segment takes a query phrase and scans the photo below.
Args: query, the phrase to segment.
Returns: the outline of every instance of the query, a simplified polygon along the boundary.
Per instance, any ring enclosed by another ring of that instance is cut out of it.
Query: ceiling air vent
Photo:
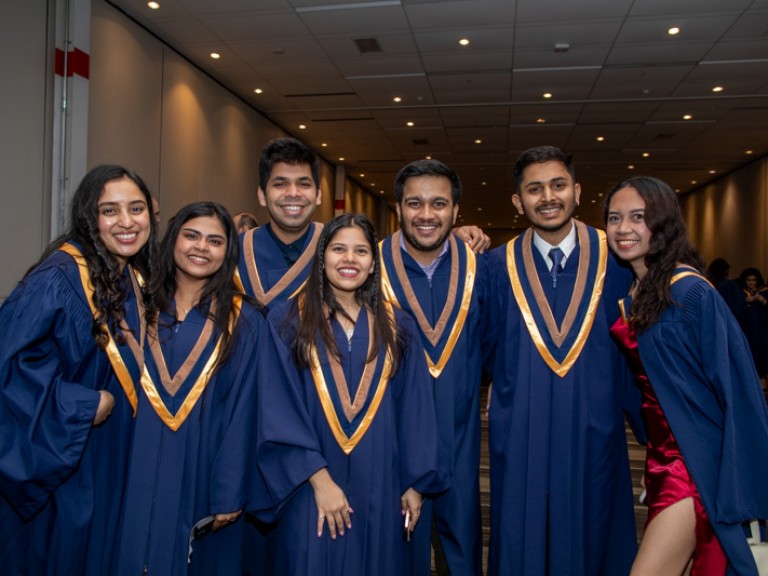
[[[361,54],[370,53],[381,53],[382,50],[378,42],[375,38],[364,38],[360,39],[353,39],[358,48]]]

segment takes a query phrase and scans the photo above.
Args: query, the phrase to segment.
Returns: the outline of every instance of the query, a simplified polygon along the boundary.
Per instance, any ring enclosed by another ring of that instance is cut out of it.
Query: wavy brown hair
[[[143,194],[149,211],[152,206],[152,197],[145,183],[136,173],[118,165],[101,165],[94,168],[84,176],[73,196],[70,208],[70,225],[66,232],[48,245],[40,259],[27,273],[31,272],[64,244],[70,242],[78,247],[86,261],[90,277],[94,287],[93,304],[96,310],[92,331],[94,339],[101,349],[108,344],[109,339],[104,329],[108,326],[117,339],[121,338],[118,328],[125,315],[124,306],[129,288],[117,259],[106,247],[100,238],[98,224],[98,202],[105,187],[109,182],[126,178],[131,180]],[[156,254],[157,225],[150,212],[150,234],[147,243],[128,262],[142,273],[146,279],[151,277]]]
[[[651,233],[649,250],[645,257],[647,272],[643,279],[639,281],[632,301],[630,323],[635,330],[640,331],[647,329],[657,321],[666,308],[673,304],[670,292],[670,282],[675,270],[680,263],[691,266],[700,271],[703,267],[703,262],[697,251],[690,242],[676,194],[664,181],[651,177],[639,176],[627,179],[616,185],[607,195],[604,206],[604,222],[607,222],[611,200],[616,193],[626,188],[631,188],[637,191],[645,203],[644,217],[646,225]]]

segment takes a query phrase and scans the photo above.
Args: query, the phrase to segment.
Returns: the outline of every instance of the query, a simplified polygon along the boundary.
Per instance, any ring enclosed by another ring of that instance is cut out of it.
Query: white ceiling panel
[[[580,217],[598,224],[601,219],[596,191],[603,191],[631,172],[628,167],[667,179],[684,193],[706,182],[710,168],[726,173],[768,152],[768,0],[439,0],[404,0],[389,6],[359,7],[366,0],[164,0],[160,10],[150,11],[143,0],[108,0],[290,133],[306,140],[332,163],[344,154],[348,173],[375,170],[376,181],[387,182],[387,198],[395,173],[406,162],[430,154],[455,164],[474,193],[461,202],[465,224],[489,219],[476,211],[480,203],[494,214],[513,214],[509,200],[511,165],[522,150],[540,144],[558,145],[576,151],[577,173],[591,194],[579,210]],[[355,40],[374,40],[380,52],[362,53]],[[359,180],[378,195],[381,183]],[[671,24],[682,27],[676,38],[665,33]],[[555,52],[555,43],[568,43],[568,50]],[[457,45],[460,37],[470,38],[469,47]],[[217,62],[208,56],[214,50],[223,55]],[[726,89],[718,95],[711,90],[718,83]],[[639,155],[647,148],[653,153],[647,160]],[[546,90],[555,96],[548,101],[541,96]]]

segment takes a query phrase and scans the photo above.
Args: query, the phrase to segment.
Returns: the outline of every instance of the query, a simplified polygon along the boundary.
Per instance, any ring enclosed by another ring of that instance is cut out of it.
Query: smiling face
[[[189,220],[182,225],[175,242],[173,255],[176,268],[177,280],[199,282],[207,279],[214,275],[222,267],[227,250],[227,234],[220,221],[215,216],[201,216]]]
[[[451,181],[445,176],[423,175],[409,178],[404,184],[402,201],[396,206],[401,228],[409,253],[419,261],[429,263],[439,254],[443,244],[450,234],[458,212],[458,205],[453,203]]]
[[[580,193],[580,186],[574,182],[564,163],[554,160],[549,161],[532,163],[524,169],[519,188],[512,196],[512,201],[520,214],[525,215],[537,233],[550,244],[557,245],[563,240],[570,230],[570,222],[578,204]]]
[[[647,271],[645,258],[649,251],[652,233],[646,224],[645,215],[646,203],[634,187],[625,187],[614,193],[610,200],[607,211],[606,232],[609,244],[617,256],[631,264],[638,278],[642,278]]]
[[[316,207],[321,203],[321,192],[313,178],[310,164],[289,164],[282,162],[277,162],[273,166],[265,189],[259,188],[258,193],[259,202],[262,206],[266,207],[270,215],[273,231],[282,242],[289,243],[301,237],[308,227]]]
[[[338,301],[349,300],[350,297],[354,298],[355,291],[363,285],[373,271],[374,263],[373,248],[368,241],[363,230],[357,226],[351,226],[340,229],[329,241],[324,252],[324,273]]]
[[[127,177],[107,182],[98,200],[98,226],[99,238],[109,252],[113,254],[122,268],[132,256],[136,255],[143,247],[149,239],[151,226],[149,208],[144,194],[132,180]]]

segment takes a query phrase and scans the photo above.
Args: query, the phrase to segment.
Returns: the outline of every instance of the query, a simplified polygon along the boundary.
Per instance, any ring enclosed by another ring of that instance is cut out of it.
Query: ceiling
[[[372,192],[392,198],[394,174],[407,162],[427,156],[442,160],[457,170],[465,186],[460,209],[465,222],[501,230],[526,224],[515,219],[510,199],[513,161],[524,148],[550,143],[573,153],[583,197],[578,215],[587,222],[600,223],[600,195],[631,173],[658,176],[684,194],[768,153],[768,0],[159,0],[160,9],[149,10],[146,0],[108,0],[287,131],[308,143],[330,162],[346,165],[347,174]],[[681,29],[676,36],[666,32],[675,25]]]

